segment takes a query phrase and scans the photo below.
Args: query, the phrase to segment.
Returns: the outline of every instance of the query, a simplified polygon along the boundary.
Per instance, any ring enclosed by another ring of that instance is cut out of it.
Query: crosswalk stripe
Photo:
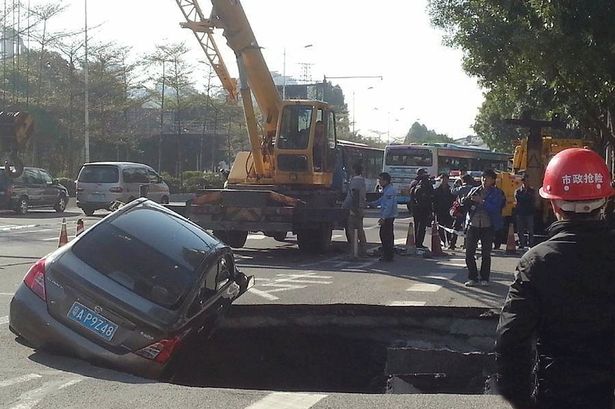
[[[41,378],[42,376],[38,374],[33,373],[31,374],[9,379],[2,381],[0,381],[0,388],[11,386],[19,383],[23,383],[31,380]]]
[[[427,302],[423,301],[393,301],[388,304],[388,306],[425,306]]]
[[[61,380],[57,380],[43,383],[41,387],[28,391],[22,394],[18,397],[17,404],[9,407],[9,409],[30,409],[34,407],[50,392],[54,390],[57,390],[59,386],[66,383],[66,379]]]
[[[441,285],[425,283],[417,283],[419,284],[414,284],[414,285],[407,289],[407,291],[414,292],[435,292],[441,289],[442,287]]]
[[[283,392],[276,392],[268,395],[259,401],[247,407],[246,409],[308,409],[327,396],[322,394],[297,393]]]

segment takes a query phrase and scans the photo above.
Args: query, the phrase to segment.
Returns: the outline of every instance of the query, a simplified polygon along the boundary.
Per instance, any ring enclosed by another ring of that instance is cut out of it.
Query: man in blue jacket
[[[396,190],[391,184],[391,176],[388,172],[383,172],[378,176],[379,184],[382,188],[382,196],[377,200],[369,204],[375,206],[380,206],[380,219],[377,221],[380,226],[380,236],[383,253],[379,261],[389,262],[393,261],[394,255],[394,221],[397,214],[397,195]]]
[[[473,188],[462,201],[462,206],[468,210],[466,221],[467,230],[465,262],[469,272],[469,280],[464,284],[469,287],[478,286],[488,286],[491,269],[491,254],[495,232],[503,227],[503,220],[501,212],[505,199],[503,192],[495,186],[496,180],[496,174],[492,169],[488,169],[483,172],[481,186]],[[480,280],[475,256],[479,240],[481,244],[481,259]]]

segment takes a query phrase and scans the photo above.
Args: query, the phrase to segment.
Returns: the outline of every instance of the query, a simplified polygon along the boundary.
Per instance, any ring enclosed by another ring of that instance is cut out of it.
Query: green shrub
[[[62,178],[58,178],[58,183],[63,186],[67,189],[70,197],[75,197],[76,195],[76,189],[75,182],[72,178],[60,177]]]
[[[185,171],[181,174],[183,175],[183,179],[184,181],[197,177],[201,177],[203,174],[203,172],[197,171]]]
[[[210,172],[205,173],[201,173],[197,176],[193,176],[184,180],[184,192],[189,193],[195,193],[203,189],[219,189],[223,188],[224,184],[224,180],[222,176],[218,174]]]
[[[181,193],[181,186],[179,178],[177,178],[171,175],[167,172],[163,172],[162,171],[161,176],[165,183],[168,185],[170,193],[173,194]]]

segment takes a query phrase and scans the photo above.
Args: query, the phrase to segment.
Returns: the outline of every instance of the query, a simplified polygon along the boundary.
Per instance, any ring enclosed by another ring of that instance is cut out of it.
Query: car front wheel
[[[68,199],[64,196],[61,196],[56,204],[55,203],[54,209],[56,212],[61,213],[65,211],[67,206]]]

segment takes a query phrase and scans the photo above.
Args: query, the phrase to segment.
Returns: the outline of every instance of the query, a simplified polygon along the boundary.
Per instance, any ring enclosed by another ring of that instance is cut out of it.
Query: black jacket
[[[605,222],[555,222],[549,229],[550,239],[531,249],[520,260],[501,315],[497,331],[496,356],[498,367],[498,386],[501,394],[517,408],[533,408],[530,397],[533,391],[538,408],[583,408],[612,409],[615,377],[615,230],[609,230]],[[533,355],[532,340],[536,340],[537,362],[533,379],[532,374]]]

